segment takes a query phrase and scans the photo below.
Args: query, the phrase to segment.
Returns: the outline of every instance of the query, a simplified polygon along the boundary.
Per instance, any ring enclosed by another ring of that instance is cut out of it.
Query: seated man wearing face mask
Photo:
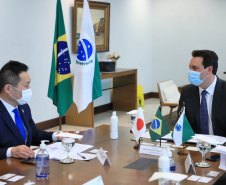
[[[192,53],[192,58],[189,65],[190,69],[188,77],[191,84],[183,87],[179,103],[178,114],[182,107],[184,101],[185,105],[185,113],[195,133],[215,135],[222,136],[226,137],[226,82],[220,79],[216,75],[218,64],[218,57],[215,52],[207,50],[194,50]]]
[[[27,103],[31,100],[32,92],[30,86],[31,79],[27,72],[28,68],[26,65],[16,61],[10,61],[1,68],[0,75],[0,159],[3,159],[7,157],[22,158],[34,157],[35,153],[30,149],[30,145],[39,145],[41,140],[57,141],[59,138],[55,137],[57,133],[49,132],[38,130],[32,118],[31,112],[29,107]]]

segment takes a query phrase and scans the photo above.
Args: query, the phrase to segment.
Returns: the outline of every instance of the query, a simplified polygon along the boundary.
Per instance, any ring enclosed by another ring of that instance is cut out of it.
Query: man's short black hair
[[[19,76],[21,72],[27,72],[28,68],[28,66],[24,64],[17,61],[10,61],[4,65],[0,71],[0,92],[2,92],[2,90],[6,84],[10,84],[15,87],[17,87],[17,86],[20,81],[21,80]]]
[[[215,75],[216,75],[218,67],[218,58],[217,54],[213,51],[209,50],[196,50],[192,51],[192,56],[195,57],[202,57],[203,59],[203,64],[204,68],[206,68],[210,66],[213,66],[213,71],[211,72]]]

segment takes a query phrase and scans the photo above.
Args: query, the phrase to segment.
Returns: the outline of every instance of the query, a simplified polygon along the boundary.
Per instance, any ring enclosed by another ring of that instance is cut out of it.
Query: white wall
[[[226,34],[226,13],[225,15],[226,4],[226,0],[117,0],[100,0],[103,2],[108,2],[111,4],[110,15],[110,52],[97,53],[99,60],[106,60],[106,57],[109,53],[118,52],[121,56],[118,62],[118,67],[138,69],[138,83],[143,86],[144,93],[151,92],[157,92],[157,82],[168,79],[172,79],[179,85],[188,84],[187,76],[188,66],[191,56],[190,52],[194,49],[210,49],[215,51],[219,57],[219,67],[218,76],[226,80],[226,75],[221,74],[226,70],[226,56],[225,52]],[[56,107],[52,105],[52,101],[47,96],[48,87],[52,55],[53,37],[54,33],[56,0],[0,0],[0,22],[1,26],[0,33],[1,37],[0,50],[0,68],[9,60],[17,60],[26,63],[30,68],[29,72],[32,79],[32,83],[33,97],[30,103],[34,119],[37,123],[58,117]],[[62,4],[69,48],[72,52],[72,32],[73,12],[74,0],[62,0]],[[95,101],[95,106],[111,102],[110,91],[105,91],[103,97]],[[71,68],[73,73],[74,63],[76,55],[71,52],[72,63]],[[106,84],[110,82],[106,80],[102,83]]]

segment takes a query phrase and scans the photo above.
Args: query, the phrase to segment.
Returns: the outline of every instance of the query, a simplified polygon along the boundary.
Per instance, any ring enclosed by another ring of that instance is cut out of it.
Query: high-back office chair
[[[174,80],[169,80],[161,82],[160,82],[157,84],[158,88],[160,103],[161,106],[169,106],[170,108],[170,112],[169,117],[171,117],[173,109],[174,108],[178,106],[179,106],[179,102],[180,94],[177,87],[173,81]]]

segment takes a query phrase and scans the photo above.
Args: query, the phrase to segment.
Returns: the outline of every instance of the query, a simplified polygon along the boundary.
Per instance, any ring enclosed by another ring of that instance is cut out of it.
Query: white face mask
[[[15,87],[11,85],[12,87],[19,91],[22,91],[22,95],[21,99],[17,99],[13,96],[10,94],[11,96],[12,97],[17,100],[17,102],[21,105],[23,105],[27,103],[31,100],[32,95],[32,91],[30,87],[30,89],[22,90],[20,90]]]

